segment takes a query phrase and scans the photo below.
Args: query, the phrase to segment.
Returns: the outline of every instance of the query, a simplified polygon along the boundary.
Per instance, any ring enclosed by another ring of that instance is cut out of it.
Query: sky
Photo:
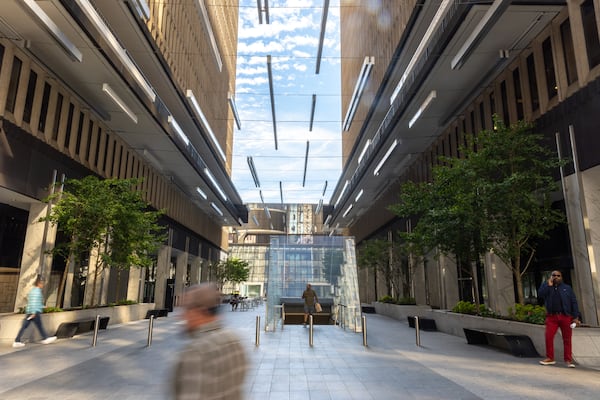
[[[280,182],[283,188],[283,203],[318,203],[321,198],[327,205],[340,176],[342,167],[341,146],[339,0],[330,0],[319,75],[315,73],[324,0],[268,0],[270,24],[259,22],[257,0],[239,0],[239,32],[235,102],[243,129],[234,131],[232,179],[244,203],[281,203]],[[271,55],[271,60],[277,135],[277,151],[275,145],[268,77],[267,55]],[[252,157],[260,185],[256,188],[246,157]],[[313,94],[317,94],[312,132],[309,128]],[[306,178],[304,170],[307,141],[309,145]]]

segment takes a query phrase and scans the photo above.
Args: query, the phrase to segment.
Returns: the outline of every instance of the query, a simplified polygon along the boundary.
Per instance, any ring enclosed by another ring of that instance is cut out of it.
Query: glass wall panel
[[[283,235],[271,237],[269,252],[267,280],[266,290],[267,294],[267,304],[265,330],[275,330],[281,318],[281,304],[288,302],[302,303],[301,297],[307,283],[311,284],[316,293],[321,304],[330,307],[332,320],[356,331],[360,330],[360,306],[354,238],[337,236]]]

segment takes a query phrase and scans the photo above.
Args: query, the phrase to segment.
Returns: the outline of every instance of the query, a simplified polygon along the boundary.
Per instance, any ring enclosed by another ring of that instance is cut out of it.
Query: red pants
[[[564,361],[572,361],[572,329],[570,325],[572,321],[572,316],[562,314],[546,315],[545,326],[546,326],[545,333],[546,357],[550,359],[554,360],[554,337],[559,327],[560,328],[564,347]]]

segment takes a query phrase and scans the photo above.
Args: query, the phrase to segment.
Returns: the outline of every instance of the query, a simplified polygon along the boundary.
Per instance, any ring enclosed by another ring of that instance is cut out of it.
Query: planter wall
[[[54,335],[60,324],[66,322],[89,319],[93,319],[98,315],[105,317],[109,317],[109,325],[119,324],[144,319],[148,310],[155,309],[154,303],[141,303],[139,304],[125,305],[110,307],[105,307],[50,313],[45,313],[41,315],[43,325],[49,335]],[[13,313],[0,316],[0,341],[13,341],[17,334],[22,324],[24,318],[24,314],[16,314]],[[39,335],[37,330],[32,324],[24,335],[30,335],[35,340],[40,340]],[[32,331],[35,334],[31,335]]]
[[[406,315],[411,312],[415,315],[436,320],[437,331],[465,338],[463,328],[480,329],[513,334],[526,335],[530,337],[537,351],[541,356],[545,356],[545,326],[492,318],[487,318],[471,315],[454,313],[446,310],[432,310],[428,307],[422,306],[404,306],[389,304],[375,303],[375,307],[378,314],[384,315],[398,320],[407,323]],[[573,358],[577,364],[591,368],[600,369],[600,327],[579,327],[573,330]],[[554,343],[555,351],[555,359],[559,362],[563,360],[563,346],[561,336],[559,332],[555,337]],[[410,310],[404,308],[406,307],[417,307]],[[377,307],[381,304],[385,307]]]

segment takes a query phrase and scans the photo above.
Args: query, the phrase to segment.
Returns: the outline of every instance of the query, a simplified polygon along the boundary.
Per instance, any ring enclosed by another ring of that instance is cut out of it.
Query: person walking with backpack
[[[41,319],[41,314],[43,311],[44,306],[42,289],[44,285],[44,281],[41,276],[38,275],[34,284],[34,287],[29,291],[26,309],[26,316],[14,342],[12,347],[17,348],[24,347],[25,343],[21,342],[21,338],[24,332],[31,323],[33,322],[39,331],[42,337],[45,338],[40,342],[44,344],[49,344],[57,340],[57,336],[48,336],[43,326]]]

